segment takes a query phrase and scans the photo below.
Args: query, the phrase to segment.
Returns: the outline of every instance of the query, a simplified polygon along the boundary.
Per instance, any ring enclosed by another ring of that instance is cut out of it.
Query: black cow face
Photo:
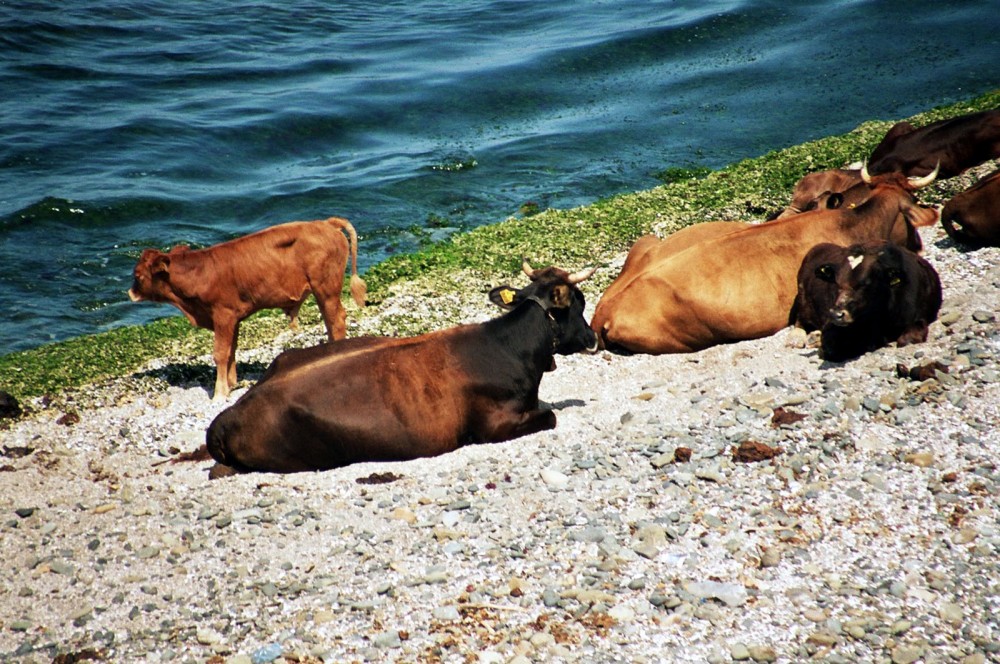
[[[862,254],[850,254],[840,268],[837,275],[838,293],[836,301],[831,311],[831,324],[844,326],[890,310],[893,292],[902,286],[903,276],[901,261],[897,252],[882,249],[876,252],[867,251]]]
[[[576,284],[586,278],[570,274],[558,268],[552,267],[529,272],[533,283],[519,290],[507,285],[496,287],[490,291],[490,300],[508,312],[522,305],[529,306],[537,305],[545,312],[555,333],[554,351],[566,355],[582,351],[597,352],[597,336],[584,318],[585,297]]]

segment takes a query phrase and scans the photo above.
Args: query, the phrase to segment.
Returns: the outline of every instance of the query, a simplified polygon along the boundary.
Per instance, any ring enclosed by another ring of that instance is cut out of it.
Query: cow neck
[[[536,343],[525,349],[530,354],[547,367],[555,353],[558,342],[557,324],[551,313],[542,301],[535,296],[527,296],[515,308],[504,315],[489,322],[495,326],[493,330],[502,330],[502,334],[511,336],[514,340],[506,344],[512,348],[525,348],[524,339],[533,337],[510,329],[521,324],[534,326],[538,325],[534,305],[528,304],[529,300],[540,308],[548,322],[548,339],[541,343]]]
[[[872,227],[872,220],[887,215],[891,206],[886,190],[881,190],[875,192],[865,203],[854,210],[856,217],[853,226],[867,232],[866,235],[870,235],[870,239],[886,239],[890,234],[901,212],[898,208],[889,221],[884,226],[880,226],[876,229]]]
[[[551,308],[546,306],[538,296],[534,295],[530,295],[525,299],[536,303],[546,315],[552,335],[551,349],[550,354],[554,356],[558,343],[558,325],[551,311]]]

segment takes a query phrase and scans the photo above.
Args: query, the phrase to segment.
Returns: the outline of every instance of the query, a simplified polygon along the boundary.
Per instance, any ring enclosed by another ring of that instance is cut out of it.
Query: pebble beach
[[[788,328],[771,337],[670,356],[579,355],[561,358],[542,382],[540,396],[558,415],[557,429],[498,444],[471,446],[440,457],[406,462],[361,464],[321,473],[253,474],[209,482],[210,461],[190,459],[212,418],[256,379],[250,374],[225,404],[209,401],[210,382],[170,380],[168,357],[138,375],[23,405],[28,413],[0,427],[0,661],[203,662],[241,664],[276,662],[867,662],[1000,662],[1000,361],[1000,250],[958,248],[938,226],[921,229],[926,257],[941,275],[945,302],[925,344],[885,348],[844,364],[825,362],[804,332]],[[350,323],[350,335],[369,333],[394,314],[431,315],[441,301],[457,299],[467,323],[494,316],[483,293],[431,294],[401,288],[382,303],[378,314]],[[239,351],[241,364],[264,367],[283,347],[318,342],[317,326],[283,334],[269,347]],[[590,315],[600,294],[584,285]],[[610,281],[625,255],[602,270]]]

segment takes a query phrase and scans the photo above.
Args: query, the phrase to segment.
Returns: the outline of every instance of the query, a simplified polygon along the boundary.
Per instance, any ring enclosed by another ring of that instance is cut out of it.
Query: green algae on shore
[[[472,273],[487,281],[506,279],[518,271],[522,255],[538,265],[552,263],[569,267],[604,263],[629,247],[636,238],[655,229],[661,235],[700,221],[720,219],[758,219],[785,206],[793,184],[808,172],[843,166],[867,156],[892,123],[871,120],[845,135],[830,137],[779,150],[708,173],[694,169],[686,179],[672,169],[671,182],[650,190],[615,196],[588,206],[566,210],[549,210],[460,233],[414,254],[395,256],[371,268],[365,275],[369,288],[370,312],[389,292],[390,286],[415,279],[436,284],[437,293],[459,288],[463,283],[453,275]],[[165,357],[185,358],[211,353],[212,333],[192,327],[180,315],[141,326],[131,326],[0,356],[0,388],[20,399],[65,391],[135,372],[153,359]],[[264,311],[250,318],[241,326],[240,347],[244,349],[261,345],[285,328],[286,320],[279,311]],[[933,109],[907,119],[916,125],[1000,106],[1000,90],[965,101]],[[312,300],[302,310],[302,324],[315,324],[319,318]],[[400,331],[410,335],[424,330],[417,328]],[[352,316],[366,316],[365,312],[352,311]]]

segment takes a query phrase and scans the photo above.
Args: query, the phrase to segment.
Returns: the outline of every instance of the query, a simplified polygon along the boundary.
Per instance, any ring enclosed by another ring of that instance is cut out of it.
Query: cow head
[[[146,300],[159,301],[165,301],[168,292],[171,257],[188,251],[188,247],[182,245],[176,247],[167,253],[154,249],[145,249],[140,256],[140,258],[133,271],[133,284],[128,293],[130,300],[134,302]]]
[[[894,298],[895,293],[905,288],[906,274],[900,249],[895,245],[878,243],[867,245],[855,245],[848,249],[845,260],[837,266],[821,266],[817,271],[817,276],[822,279],[833,277],[838,289],[835,302],[830,312],[830,324],[841,327],[865,320],[874,315],[888,311]],[[819,274],[825,267],[830,270]]]
[[[597,337],[584,317],[585,297],[576,285],[588,278],[596,271],[596,267],[571,274],[554,266],[535,270],[525,260],[522,265],[523,270],[532,281],[528,286],[518,290],[506,284],[492,289],[489,295],[491,301],[507,311],[513,310],[522,305],[541,307],[549,319],[555,336],[553,344],[555,353],[566,355],[582,351],[593,353],[597,351]]]

